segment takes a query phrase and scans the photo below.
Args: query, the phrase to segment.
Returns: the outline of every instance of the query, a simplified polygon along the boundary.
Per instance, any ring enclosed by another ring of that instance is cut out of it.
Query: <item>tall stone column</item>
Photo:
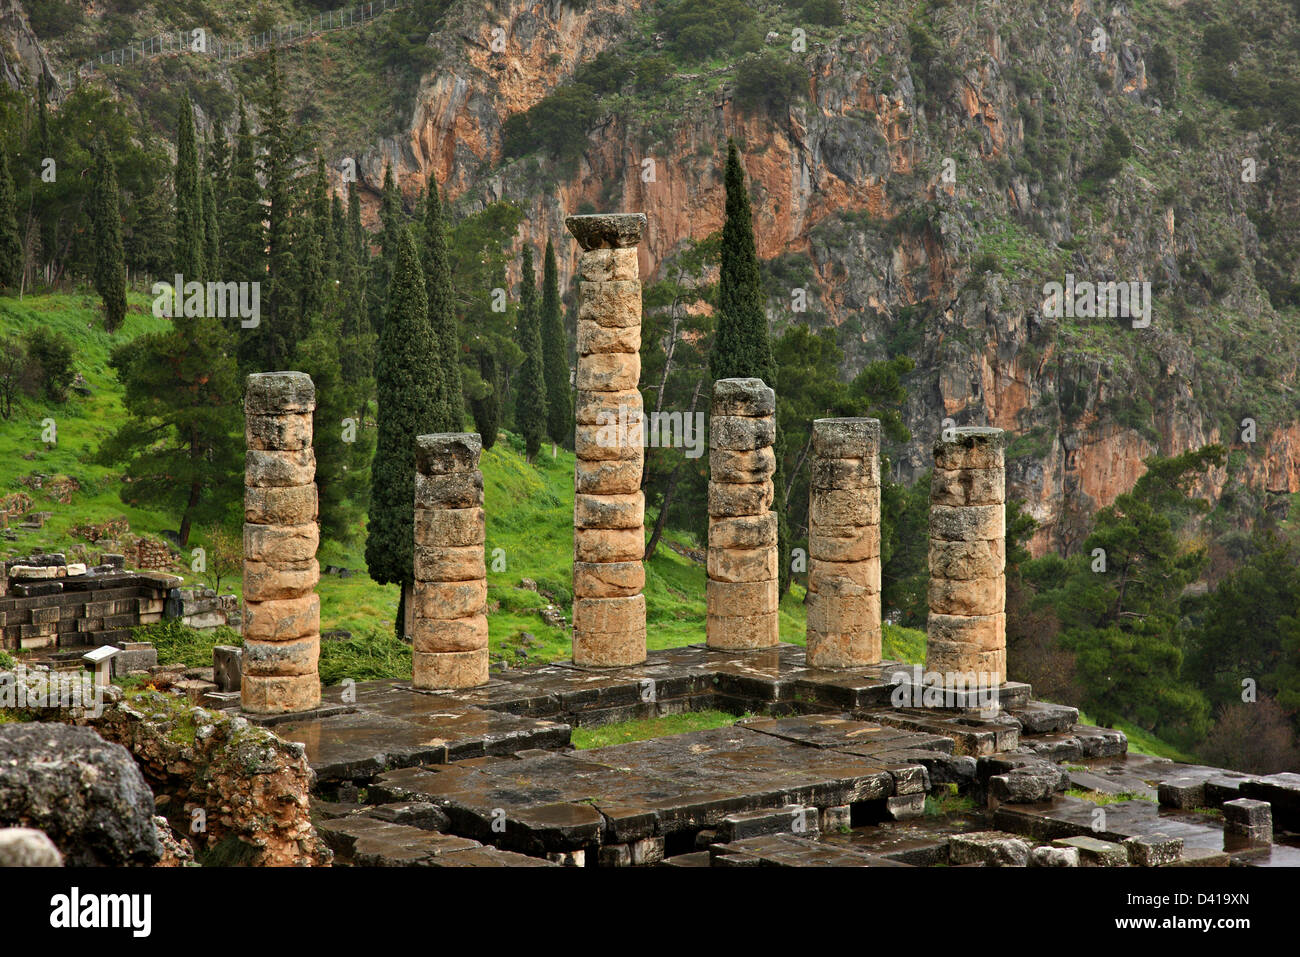
[[[481,443],[479,434],[455,433],[418,436],[416,443],[413,620],[413,686],[426,689],[469,688],[488,681],[488,623],[486,615],[486,595],[484,485],[479,466]]]
[[[771,510],[774,494],[772,478],[775,471],[775,393],[759,378],[717,379],[713,388],[710,430],[710,476],[708,488],[709,519],[706,592],[707,610],[707,646],[725,650],[746,650],[772,647],[779,643],[777,517]]]
[[[584,249],[579,266],[581,278],[577,335],[576,470],[575,475],[574,550],[573,661],[578,665],[615,666],[639,664],[646,659],[646,614],[644,594],[644,496],[640,488],[644,455],[641,395],[639,391],[641,328],[641,288],[636,247],[647,223],[644,214],[569,216],[565,224]]]
[[[863,667],[881,662],[880,471],[879,467],[880,421],[866,418],[828,418],[813,421],[809,516],[809,601],[807,625],[807,661],[810,667],[833,669]]]
[[[927,672],[983,672],[994,687],[1006,682],[1005,627],[1005,489],[1004,434],[999,428],[963,427],[952,430],[950,440],[942,438],[934,446],[935,466],[931,486],[929,565]]]
[[[320,603],[314,590],[319,580],[317,506],[312,429],[315,401],[314,384],[308,375],[298,372],[276,372],[248,375],[245,401],[247,450],[246,454],[243,592],[244,601],[241,703],[246,712],[269,714],[312,710],[320,705],[319,659]]]

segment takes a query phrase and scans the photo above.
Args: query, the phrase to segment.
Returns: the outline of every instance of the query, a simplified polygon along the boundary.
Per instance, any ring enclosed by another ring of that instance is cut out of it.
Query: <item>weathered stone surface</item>
[[[809,544],[809,557],[815,560],[829,562],[857,562],[878,558],[880,554],[880,529],[878,525],[853,529],[854,534],[842,537],[823,534],[810,535]]]
[[[309,413],[278,415],[247,415],[245,432],[247,448],[261,450],[299,451],[311,447],[312,441],[313,416]]]
[[[573,569],[574,598],[608,598],[633,596],[641,593],[645,582],[645,569],[640,560],[623,562],[574,562]]]
[[[706,604],[707,614],[720,617],[739,617],[777,612],[779,604],[779,581],[774,578],[769,580],[752,582],[730,582],[711,579],[706,581]]]
[[[57,847],[42,831],[31,828],[19,827],[0,828],[0,867],[59,867],[63,865],[63,858]]]
[[[778,576],[778,559],[775,547],[744,549],[718,548],[710,542],[707,558],[707,569],[710,580],[725,582],[766,582]]]
[[[982,540],[1005,540],[1005,505],[963,506],[932,505],[930,509],[930,539],[967,542]]]
[[[447,508],[429,509],[419,508],[415,509],[415,544],[437,547],[457,547],[482,546],[485,542],[485,511],[482,507],[458,508]]]
[[[638,389],[628,389],[619,391],[578,391],[575,407],[575,419],[578,424],[587,425],[605,425],[631,419],[635,416],[643,414],[643,399]]]
[[[486,606],[487,584],[483,578],[468,580],[426,580],[417,577],[413,590],[413,611],[416,619],[456,619],[483,614]],[[482,551],[480,547],[479,556],[481,565]]]
[[[573,215],[565,217],[565,225],[585,251],[600,249],[620,249],[634,247],[640,242],[647,224],[647,216],[643,213],[601,213],[582,215]]]
[[[253,524],[268,525],[283,524],[292,526],[316,521],[318,506],[316,484],[309,484],[283,487],[264,487],[250,486],[245,488],[245,521]]]
[[[483,546],[443,547],[416,545],[414,549],[414,576],[417,581],[432,582],[468,582],[482,580],[486,575],[486,569]]]
[[[574,528],[574,557],[576,562],[605,563],[640,562],[645,552],[644,527],[628,529],[600,529]]]
[[[929,567],[931,576],[956,580],[968,580],[999,577],[1003,574],[1005,567],[1005,539],[962,541],[948,541],[931,538],[929,545]]]
[[[710,518],[708,529],[708,543],[710,548],[725,548],[752,549],[776,546],[778,538],[777,517],[774,512],[766,512],[759,515],[749,515],[726,518]]]
[[[809,510],[810,525],[831,534],[837,534],[836,529],[880,524],[880,501],[878,488],[864,489],[812,489],[810,493]]]
[[[641,342],[641,330],[638,314],[636,323],[631,321],[633,314],[627,313],[622,316],[628,324],[620,325],[609,324],[616,316],[612,315],[603,323],[597,321],[580,318],[577,324],[577,355],[582,356],[611,353],[639,353]],[[637,295],[635,300],[639,306],[641,296]]]
[[[813,489],[834,490],[846,490],[877,489],[880,485],[879,464],[878,458],[814,458],[810,471],[810,485]]]
[[[771,446],[749,451],[739,451],[723,449],[711,449],[710,454],[710,482],[722,484],[755,484],[771,479],[775,471],[775,454]]]
[[[998,831],[985,831],[953,835],[949,840],[950,860],[953,865],[977,863],[993,866],[1027,866],[1029,861],[1029,845],[1014,835]]]
[[[643,595],[619,598],[589,598],[575,599],[573,605],[573,625],[575,632],[613,633],[627,631],[639,631],[644,634],[645,620],[645,599]]]
[[[574,525],[581,528],[630,529],[641,528],[644,524],[645,499],[642,491],[620,495],[595,495],[575,494]]]
[[[249,448],[246,452],[245,465],[245,485],[255,487],[288,487],[306,485],[314,481],[316,466],[314,452],[311,448],[294,451],[258,450]]]
[[[643,423],[640,419],[630,419],[626,422],[618,422],[601,425],[575,425],[575,453],[580,461],[640,461],[644,456]]]
[[[630,353],[609,353],[582,356],[577,364],[576,386],[578,390],[612,392],[622,391],[637,388],[640,376],[640,358],[638,354]]]
[[[943,642],[931,640],[927,644],[926,670],[941,673],[962,673],[973,672],[979,675],[986,675],[989,684],[1001,684],[1006,678],[1006,657],[1004,649],[990,650],[980,650],[974,645]]]
[[[163,853],[153,823],[154,795],[129,752],[120,745],[107,742],[91,729],[50,722],[26,722],[0,725],[0,825],[33,828],[45,834],[59,849],[69,867],[147,865],[157,862]]]
[[[575,665],[605,667],[639,664],[646,659],[646,641],[644,596],[638,595],[626,598],[596,599],[574,599],[574,614],[573,660]],[[608,604],[602,607],[595,603],[626,603],[621,605]],[[604,629],[595,626],[607,625]]]
[[[246,415],[264,415],[294,413],[311,413],[315,407],[315,387],[310,377],[303,372],[285,371],[253,374],[246,378],[244,410]]]
[[[245,601],[257,601],[298,598],[312,591],[318,583],[320,570],[317,560],[313,558],[309,561],[271,564],[258,561],[245,561],[243,573],[243,592]]]
[[[242,682],[241,693],[242,706],[245,711],[256,714],[274,714],[307,711],[318,707],[320,703],[320,682],[318,676],[314,673],[297,676],[259,676],[245,675]]]
[[[320,633],[320,605],[319,596],[312,594],[298,598],[246,603],[243,620],[243,634],[246,641],[262,641],[287,640]]]
[[[1005,501],[1005,468],[941,469],[937,468],[932,471],[931,488],[931,503],[955,506],[986,505],[1002,505]]]
[[[319,526],[313,522],[294,525],[262,525],[245,523],[243,532],[245,561],[281,564],[308,562],[314,559],[319,541]]]
[[[753,417],[714,415],[709,422],[709,435],[710,449],[717,449],[733,451],[750,451],[771,446],[775,439],[775,422],[773,416]]]
[[[774,499],[774,485],[770,479],[761,482],[746,484],[710,481],[708,489],[708,512],[711,517],[718,518],[759,515],[769,509]]]
[[[808,574],[808,588],[812,593],[821,589],[821,582],[831,579],[845,579],[873,594],[879,594],[881,589],[880,568],[880,561],[828,561],[810,558]]]
[[[983,578],[960,580],[931,577],[928,586],[928,603],[931,614],[937,616],[988,616],[1001,614],[1005,606],[1005,580],[1001,574],[994,578]],[[953,640],[970,640],[953,636]]]
[[[736,616],[726,616],[708,615],[706,619],[706,629],[708,645],[713,648],[728,650],[743,650],[774,647],[779,643],[779,616],[773,612]]]
[[[1182,855],[1184,840],[1180,837],[1173,837],[1164,834],[1156,833],[1130,837],[1123,840],[1122,846],[1127,852],[1131,866],[1151,867],[1166,865],[1177,861]]]
[[[1054,846],[1075,849],[1078,853],[1081,866],[1105,867],[1128,866],[1129,860],[1126,849],[1115,843],[1084,835],[1052,841]]]
[[[1037,846],[1033,848],[1030,855],[1029,866],[1034,867],[1080,867],[1079,849],[1071,847]]]
[[[1046,761],[1042,761],[1012,769],[1003,774],[991,776],[988,783],[989,796],[998,803],[1026,804],[1050,800],[1055,793],[1065,791],[1069,785],[1069,773],[1066,769]]]
[[[927,633],[931,642],[945,644],[969,646],[971,651],[994,651],[1005,647],[1006,616],[1003,612],[980,616],[965,616],[947,615],[931,612],[928,619]]]
[[[712,417],[770,417],[775,415],[775,391],[759,378],[731,378],[714,380],[711,407]],[[724,449],[728,446],[717,446]]]
[[[413,685],[418,688],[445,689],[472,688],[487,683],[489,675],[488,651],[485,647],[481,650],[456,652],[427,653],[413,652]]]
[[[319,635],[310,635],[302,638],[277,642],[245,642],[242,656],[242,682],[246,683],[251,678],[261,676],[316,676],[319,658]]]
[[[1244,798],[1224,802],[1223,806],[1225,839],[1239,843],[1267,845],[1273,842],[1273,829],[1272,806],[1268,802]]]
[[[882,658],[880,625],[878,619],[874,627],[867,626],[858,630],[840,631],[817,631],[809,629],[807,633],[807,660],[810,668],[833,670],[857,669],[867,664],[878,663]],[[879,596],[870,596],[877,600]]]
[[[642,470],[642,461],[639,457],[635,460],[613,461],[585,461],[578,459],[575,466],[575,489],[578,494],[597,494],[606,495],[635,493],[640,489]]]
[[[1000,429],[985,427],[967,427],[953,428],[951,441],[945,441],[942,435],[933,446],[936,468],[953,470],[979,468],[1004,468],[1005,433]]]
[[[877,419],[844,417],[815,419],[812,426],[812,452],[815,457],[835,459],[878,459],[880,443],[880,423]]]
[[[481,508],[484,503],[484,490],[481,472],[474,471],[435,475],[428,475],[416,472],[414,486],[415,497],[414,502],[415,508],[435,510]]]
[[[639,268],[637,250],[633,247],[616,249],[595,249],[584,252],[579,260],[579,271],[582,280],[594,283],[625,282],[639,279]],[[580,300],[583,295],[580,288]]]
[[[412,639],[414,651],[424,653],[436,653],[478,651],[488,647],[489,634],[486,614],[480,613],[466,617],[451,619],[417,617],[414,622]]]
[[[416,472],[428,475],[440,475],[471,472],[478,468],[482,448],[481,437],[476,433],[439,433],[416,436]]]

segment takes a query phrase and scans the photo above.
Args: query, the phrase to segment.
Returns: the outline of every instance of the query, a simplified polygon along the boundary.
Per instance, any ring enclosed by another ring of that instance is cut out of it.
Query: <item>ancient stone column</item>
[[[413,686],[426,689],[468,688],[488,681],[488,624],[486,614],[486,594],[484,483],[479,467],[481,442],[479,434],[454,433],[418,436],[416,447],[413,619]]]
[[[320,604],[314,589],[319,580],[317,508],[312,426],[315,405],[314,384],[308,375],[298,372],[276,372],[248,375],[245,401],[247,450],[246,454],[243,592],[244,602],[241,704],[249,712],[270,714],[311,710],[320,704],[319,659]]]
[[[953,429],[934,445],[935,467],[931,484],[929,567],[927,672],[982,672],[995,687],[1005,682],[1005,475],[1003,430],[993,428],[965,427]]]
[[[866,418],[827,418],[813,421],[809,514],[809,546],[807,642],[807,663],[816,668],[856,668],[881,662],[880,472],[879,465],[880,421]]]
[[[709,520],[706,593],[707,609],[706,627],[708,647],[727,650],[746,650],[772,647],[779,643],[777,517],[771,510],[774,494],[772,478],[775,471],[775,392],[759,378],[718,379],[713,386],[710,434]]]
[[[636,248],[646,224],[645,214],[611,214],[567,217],[566,225],[584,249],[579,265],[581,278],[577,332],[576,470],[575,474],[573,660],[577,665],[614,666],[638,664],[646,659],[646,638],[643,555],[645,550],[644,503],[641,481],[644,452],[641,396],[638,390],[640,370],[641,289]]]

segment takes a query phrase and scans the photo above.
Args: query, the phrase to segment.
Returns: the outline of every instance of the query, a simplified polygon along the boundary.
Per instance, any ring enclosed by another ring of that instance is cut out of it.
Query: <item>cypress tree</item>
[[[725,175],[726,211],[721,244],[717,315],[714,341],[709,358],[711,378],[757,377],[779,392],[776,366],[767,323],[761,275],[753,233],[751,208],[735,141],[729,138]],[[789,586],[789,530],[785,511],[780,505],[785,498],[784,440],[779,428],[774,443],[776,472],[773,478],[778,528],[779,590],[783,595]]]
[[[23,273],[23,252],[18,225],[16,191],[9,167],[7,152],[0,149],[0,286],[13,287],[20,285]]]
[[[265,180],[265,193],[269,207],[266,211],[266,235],[267,281],[262,301],[262,321],[254,331],[258,340],[258,358],[264,370],[284,368],[292,353],[294,345],[304,334],[292,299],[297,286],[291,233],[293,165],[298,143],[284,100],[275,51],[272,47],[269,65],[268,85],[262,108],[263,172]]]
[[[547,433],[553,444],[567,444],[573,434],[574,425],[570,389],[570,371],[568,361],[568,343],[560,301],[557,265],[552,242],[548,237],[545,251],[543,285],[541,308],[541,326],[547,405]]]
[[[479,351],[479,368],[480,376],[487,389],[484,395],[471,399],[470,405],[476,431],[480,434],[484,451],[489,449],[496,443],[500,422],[500,379],[495,356],[490,350]]]
[[[515,423],[525,441],[526,462],[532,463],[535,459],[546,431],[547,419],[547,400],[538,303],[536,292],[532,248],[525,244],[523,258],[520,315],[518,326],[519,342],[525,353],[515,391]]]
[[[214,179],[210,176],[204,176],[201,191],[204,231],[204,277],[213,280],[218,279],[221,263],[219,223]]]
[[[390,164],[385,166],[380,205],[380,255],[370,272],[367,287],[368,308],[376,334],[382,335],[382,329],[387,313],[388,291],[405,224],[400,193]]]
[[[376,372],[378,407],[378,435],[372,466],[372,483],[365,557],[371,577],[378,582],[403,585],[395,627],[396,635],[402,636],[406,593],[413,581],[415,437],[435,431],[437,413],[432,399],[436,393],[438,366],[429,360],[437,348],[428,319],[428,304],[421,264],[414,239],[406,228],[400,234]]]
[[[125,268],[118,185],[106,142],[101,131],[94,144],[95,160],[91,222],[95,249],[94,286],[104,305],[106,331],[115,331],[124,321],[127,305],[126,299]]]
[[[266,277],[265,232],[263,217],[262,189],[258,178],[255,141],[244,103],[241,98],[229,179],[228,198],[222,210],[224,215],[221,225],[221,278],[225,281],[264,283]],[[261,367],[258,355],[260,322],[257,328],[243,328],[236,319],[229,323],[236,348],[241,375],[256,371]]]
[[[462,425],[464,410],[460,365],[460,351],[456,312],[442,211],[436,178],[431,174],[425,203],[424,264],[429,307],[429,320],[438,344],[437,356],[441,370],[439,404],[439,431],[458,431]]]
[[[202,210],[202,197],[199,176],[198,154],[191,100],[187,92],[182,98],[178,123],[177,142],[177,157],[174,180],[176,211],[175,268],[187,281],[200,278],[205,271],[203,267],[204,256]]]

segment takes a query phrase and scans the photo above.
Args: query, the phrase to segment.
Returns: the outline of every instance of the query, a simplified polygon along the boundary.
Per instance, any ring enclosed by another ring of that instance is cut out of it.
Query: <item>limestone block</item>
[[[645,614],[645,597],[640,595],[618,598],[591,598],[575,599],[573,605],[573,626],[575,632],[616,633],[636,631],[639,627],[644,634]]]
[[[773,647],[779,643],[779,616],[773,612],[743,616],[727,617],[709,615],[706,620],[707,643],[709,647],[726,650],[743,650]]]
[[[245,485],[257,487],[285,487],[307,485],[314,481],[316,466],[314,452],[311,448],[293,451],[261,450],[251,448],[246,451]]]
[[[642,457],[628,460],[606,460],[590,462],[578,458],[575,468],[575,489],[578,494],[591,494],[610,495],[635,493],[640,489],[642,473]]]
[[[246,642],[241,656],[243,681],[247,682],[249,676],[272,676],[276,675],[293,676],[309,675],[316,676],[319,658],[319,635],[315,634],[296,639],[273,642]]]
[[[813,421],[812,448],[814,458],[878,459],[880,444],[880,423],[875,418],[819,418]]]
[[[828,529],[839,527],[859,527],[880,524],[880,497],[878,487],[866,489],[810,489],[809,516],[810,523]]]
[[[988,682],[1000,685],[1005,681],[1005,650],[980,651],[969,645],[931,641],[927,643],[926,671],[942,673],[973,673],[977,676],[987,676]]]
[[[1004,612],[973,616],[943,614],[931,611],[928,617],[927,632],[930,645],[938,643],[966,646],[973,652],[991,651],[1005,647],[1005,637],[1006,617]]]
[[[1005,501],[1005,468],[966,469],[954,470],[937,468],[932,471],[930,498],[931,503],[955,506],[982,505],[1002,505]]]
[[[758,515],[770,508],[774,498],[774,488],[771,480],[747,484],[724,484],[710,481],[708,489],[708,511],[710,516],[717,518],[733,517],[747,515]]]
[[[611,392],[591,391],[578,391],[575,408],[575,420],[579,425],[603,425],[631,420],[643,413],[643,399],[637,388]]]
[[[437,653],[475,651],[487,648],[489,639],[488,621],[485,613],[451,619],[415,617],[412,636],[414,652],[422,653]]]
[[[484,579],[486,574],[484,551],[483,546],[447,547],[416,545],[414,549],[414,575],[416,581],[429,582],[468,582]]]
[[[482,546],[485,542],[485,510],[480,507],[450,509],[429,509],[419,508],[415,509],[414,534],[416,544],[440,547],[457,547]]]
[[[594,249],[583,253],[579,261],[579,272],[584,283],[601,284],[624,282],[638,279],[639,271],[637,252],[635,247],[615,249]],[[580,300],[587,298],[580,285]]]
[[[929,568],[931,576],[950,579],[963,579],[993,578],[1003,574],[1005,567],[1005,539],[961,541],[948,541],[931,538],[929,545]]]
[[[248,415],[245,420],[247,448],[265,450],[298,451],[312,447],[313,418],[311,413],[294,413],[281,415]]]
[[[463,581],[423,581],[417,579],[414,584],[412,599],[415,619],[455,619],[485,614],[487,586],[485,579]]]
[[[844,536],[833,536],[817,533],[810,533],[809,542],[809,555],[811,559],[830,562],[854,562],[878,558],[880,554],[880,529],[878,525],[864,527],[854,530],[855,534]]]
[[[753,615],[777,613],[779,602],[779,581],[774,578],[765,581],[749,582],[729,582],[710,579],[706,581],[706,606],[708,615],[719,617],[742,617]]]
[[[319,528],[314,521],[295,525],[262,525],[245,523],[243,537],[245,561],[273,563],[295,563],[309,561],[315,557],[319,541]]]
[[[413,687],[427,689],[451,689],[475,687],[487,683],[489,675],[488,652],[486,648],[474,651],[434,653],[413,652]]]
[[[708,529],[708,547],[715,548],[751,549],[776,546],[778,540],[777,515],[770,511],[757,515],[749,515],[724,518],[710,518]]]
[[[808,634],[816,632],[822,635],[843,634],[856,634],[863,631],[880,629],[880,596],[869,592],[864,588],[847,579],[827,579],[822,581],[818,592],[810,593],[807,618]]]
[[[597,529],[575,528],[574,537],[575,547],[574,556],[576,562],[609,562],[613,563],[638,562],[643,558],[645,550],[644,527],[629,529]]]
[[[808,570],[808,591],[813,592],[819,591],[823,581],[830,579],[847,579],[872,594],[879,594],[881,590],[881,561],[869,559],[854,561],[829,561],[810,558]]]
[[[584,356],[579,359],[577,368],[576,385],[578,390],[613,392],[637,388],[640,375],[640,356],[635,353],[609,353]]]
[[[575,428],[575,452],[578,459],[585,461],[640,461],[644,456],[643,423],[642,418],[629,416],[628,421],[593,425],[578,424]]]
[[[875,627],[849,631],[823,633],[809,630],[807,636],[806,659],[809,667],[830,670],[859,668],[879,663],[882,659],[880,626],[878,622]]]
[[[745,451],[714,449],[710,450],[710,481],[720,484],[754,484],[771,478],[775,472],[775,454],[773,449],[769,446],[760,449]]]
[[[647,224],[647,216],[643,213],[594,213],[569,216],[565,218],[565,225],[580,244],[584,251],[606,248],[616,249],[634,247],[640,242]]]
[[[481,472],[472,471],[435,475],[428,475],[417,472],[414,481],[414,504],[417,509],[457,509],[482,507],[484,503],[484,486]]]
[[[1001,429],[982,427],[960,427],[953,430],[954,437],[952,441],[944,441],[942,435],[933,447],[936,469],[946,469],[950,470],[980,468],[989,469],[1004,468],[1005,433]]]
[[[777,551],[774,547],[746,549],[718,548],[710,546],[707,555],[707,570],[709,579],[724,582],[763,582],[778,577]]]
[[[313,482],[305,485],[282,487],[262,487],[250,486],[245,488],[245,520],[250,523],[265,525],[296,525],[316,521],[318,510],[317,488]]]
[[[573,566],[573,592],[575,598],[601,598],[630,597],[641,593],[645,582],[645,573],[643,564],[640,560],[624,562],[575,562]]]
[[[282,372],[259,373],[250,375],[246,379],[244,410],[246,415],[274,415],[292,413],[311,413],[315,407],[315,388],[309,376],[301,372],[286,371]]]
[[[588,528],[622,529],[639,528],[644,525],[644,492],[638,491],[630,494],[616,495],[595,495],[575,494],[574,521],[575,527]]]
[[[241,687],[241,703],[243,708],[251,713],[270,714],[306,711],[319,706],[321,698],[319,677],[315,673],[295,676],[261,676],[245,675]]]
[[[822,458],[814,459],[810,471],[810,486],[814,489],[876,489],[880,486],[879,465],[878,457],[870,458]]]
[[[965,616],[978,616],[995,615],[1003,612],[1005,605],[1005,577],[959,580],[933,577],[929,579],[928,596],[928,605],[931,612],[942,615]]]
[[[573,660],[575,665],[586,666],[613,667],[640,664],[646,660],[646,637],[645,624],[643,620],[628,631],[610,632],[580,631],[575,628],[573,640]]]
[[[478,468],[482,446],[480,436],[476,433],[440,433],[416,436],[416,471],[426,475],[441,475],[472,472]]]
[[[725,416],[715,415],[710,419],[709,430],[710,448],[737,451],[748,451],[771,446],[775,439],[775,419],[770,416],[758,418],[738,416]]]
[[[314,589],[319,581],[319,563],[314,559],[302,562],[269,564],[257,561],[245,561],[243,569],[243,593],[245,601],[260,601],[301,597]]]
[[[320,633],[320,601],[317,595],[311,594],[298,598],[250,602],[246,602],[243,619],[243,634],[245,642],[287,640]]]
[[[775,392],[759,378],[730,378],[715,380],[713,387],[711,409],[713,417],[770,417],[775,415]]]
[[[953,506],[932,504],[930,510],[930,539],[954,541],[1000,540],[1005,538],[1005,505],[967,506]]]
[[[641,342],[641,328],[639,322],[625,325],[605,325],[592,320],[579,319],[577,326],[577,354],[581,356],[610,353],[639,353]]]

